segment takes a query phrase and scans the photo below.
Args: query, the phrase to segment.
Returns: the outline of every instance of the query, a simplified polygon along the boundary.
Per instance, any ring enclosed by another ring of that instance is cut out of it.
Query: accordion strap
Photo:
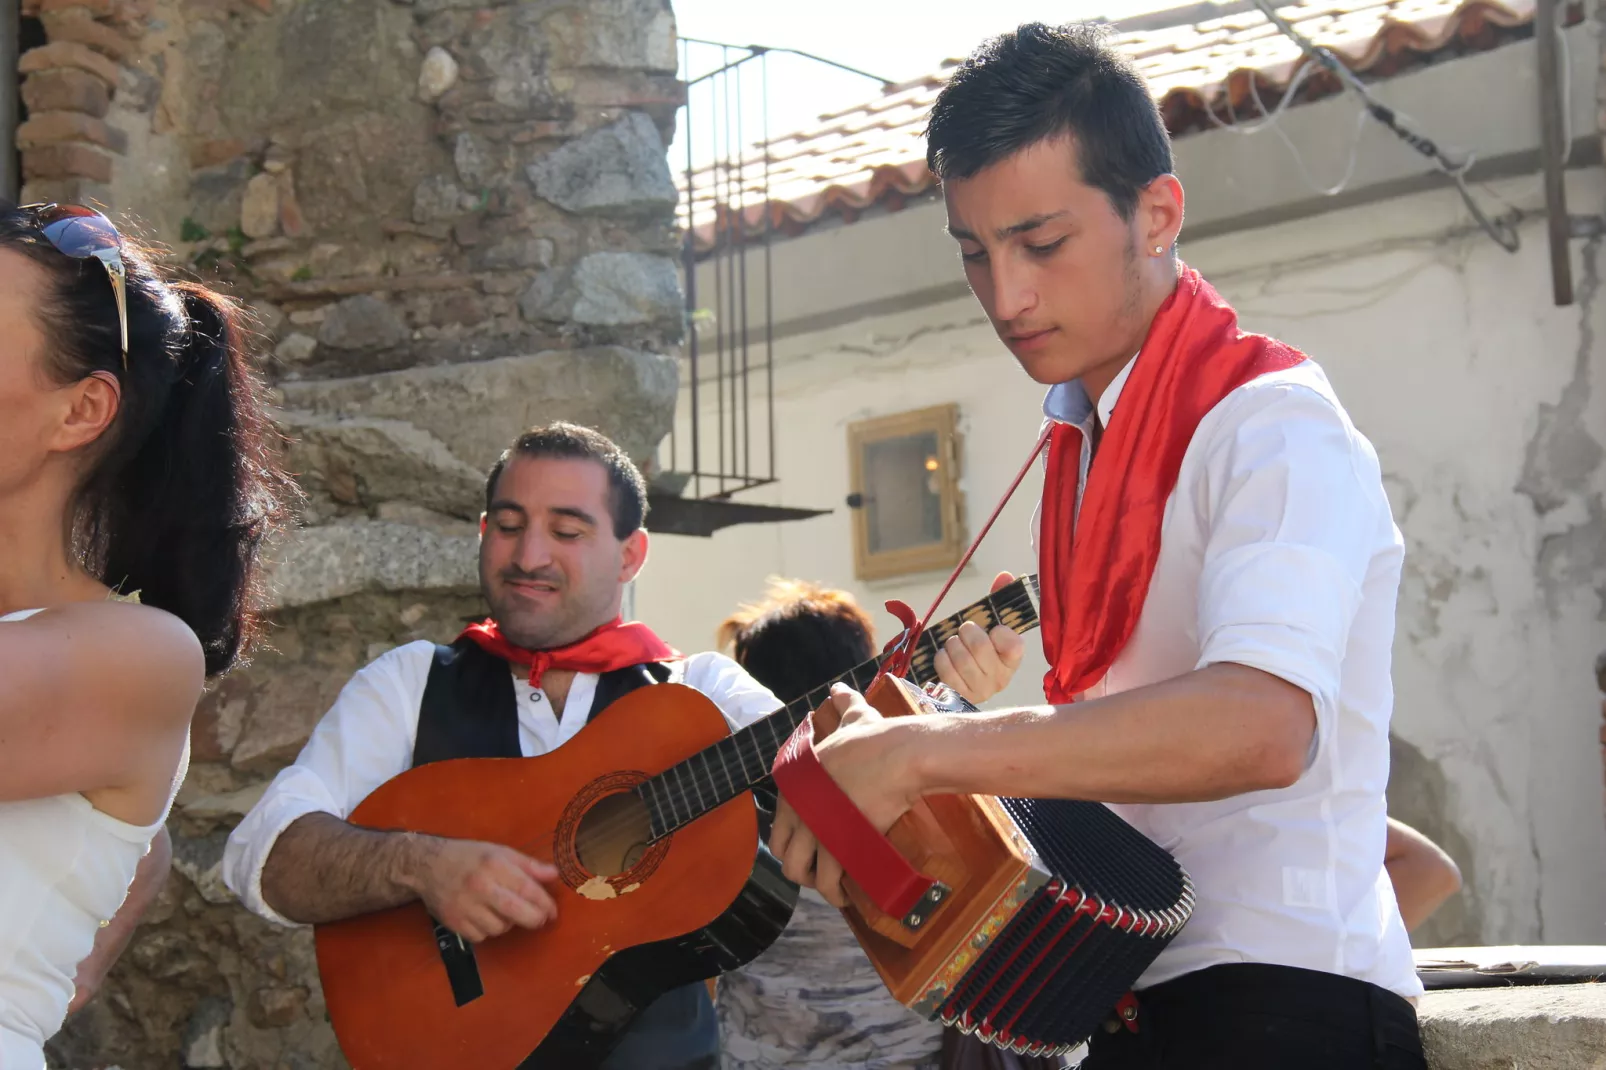
[[[905,927],[916,930],[949,890],[945,885],[921,874],[868,820],[824,769],[815,752],[812,713],[788,739],[777,755],[771,771],[778,789],[824,848],[841,863],[844,870],[883,913],[900,920]]]

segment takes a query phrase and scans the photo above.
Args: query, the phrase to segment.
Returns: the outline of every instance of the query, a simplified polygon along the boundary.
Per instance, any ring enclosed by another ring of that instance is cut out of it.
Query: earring
[[[1164,247],[1160,245],[1156,245],[1154,248],[1154,255],[1158,256],[1163,254],[1164,251]]]

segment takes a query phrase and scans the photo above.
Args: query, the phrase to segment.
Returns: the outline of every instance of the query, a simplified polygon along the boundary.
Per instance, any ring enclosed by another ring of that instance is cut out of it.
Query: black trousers
[[[1226,964],[1201,970],[1139,992],[1135,1032],[1116,1016],[1093,1034],[1083,1070],[1426,1070],[1415,1008],[1401,996],[1366,982],[1322,972],[1268,964]]]

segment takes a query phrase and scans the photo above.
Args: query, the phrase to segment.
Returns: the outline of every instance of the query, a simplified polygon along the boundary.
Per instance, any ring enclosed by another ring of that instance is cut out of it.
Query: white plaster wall
[[[1438,765],[1448,781],[1447,818],[1470,847],[1463,864],[1478,935],[1486,942],[1606,942],[1606,834],[1593,660],[1606,646],[1606,548],[1606,409],[1591,391],[1603,375],[1599,245],[1575,244],[1576,306],[1553,308],[1537,180],[1523,178],[1491,191],[1531,213],[1515,256],[1468,228],[1455,195],[1435,192],[1184,245],[1184,255],[1238,306],[1246,327],[1279,335],[1322,362],[1351,414],[1379,451],[1408,551],[1395,650],[1396,732]],[[853,579],[845,427],[857,419],[953,401],[961,406],[968,513],[973,532],[1028,452],[1038,427],[1040,394],[996,341],[973,301],[965,298],[785,340],[776,385],[779,484],[744,496],[751,500],[837,510],[809,521],[728,529],[709,539],[659,536],[636,595],[637,612],[683,649],[705,649],[717,623],[738,602],[759,596],[767,575],[802,576],[849,588],[891,628],[880,602],[898,596],[924,610],[941,576],[863,585]],[[1040,485],[1034,471],[945,605],[949,611],[982,594],[994,571],[1032,569],[1026,526]],[[1574,212],[1594,212],[1606,196],[1598,169],[1569,176]],[[1004,699],[1040,701],[1041,651],[1034,641],[1028,663]]]

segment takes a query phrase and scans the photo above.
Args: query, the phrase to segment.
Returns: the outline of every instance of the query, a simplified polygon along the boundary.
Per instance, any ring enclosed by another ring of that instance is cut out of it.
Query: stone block
[[[316,351],[318,343],[312,336],[299,332],[292,332],[279,342],[274,351],[277,360],[285,364],[300,364],[310,360]]]
[[[23,81],[21,91],[22,99],[30,114],[55,111],[78,112],[101,119],[109,110],[111,92],[109,86],[98,77],[79,69],[65,68],[34,73]]]
[[[221,868],[227,832],[217,831],[201,837],[191,837],[178,834],[173,834],[173,868],[189,880],[207,902],[217,904],[234,902],[235,898],[222,880]]]
[[[270,237],[278,233],[279,225],[279,185],[274,175],[263,172],[254,175],[246,185],[241,206],[240,228],[247,237],[258,239]]]
[[[444,48],[437,46],[428,50],[422,63],[418,80],[418,93],[421,100],[436,101],[456,84],[459,76],[459,65],[453,56]]]
[[[1431,991],[1422,999],[1418,1012],[1430,1070],[1606,1070],[1606,984],[1579,984]]]
[[[300,238],[305,236],[309,229],[297,198],[293,172],[285,170],[274,175],[278,188],[279,226],[282,233],[291,238]]]
[[[95,144],[119,152],[126,146],[126,138],[116,132],[103,120],[87,114],[71,111],[43,111],[30,114],[30,118],[15,130],[16,144],[22,149],[43,145],[70,142]]]
[[[80,178],[106,183],[112,180],[112,159],[103,151],[82,143],[57,143],[40,145],[22,151],[22,171],[25,179],[57,179]]]
[[[308,992],[306,988],[270,986],[257,989],[251,995],[246,1004],[247,1014],[253,1025],[263,1029],[283,1027],[292,1023],[301,1015],[308,1001]]]
[[[49,42],[74,42],[84,45],[117,61],[124,61],[138,50],[138,42],[108,25],[98,22],[84,9],[68,9],[42,12],[41,17]]]
[[[493,157],[494,148],[468,130],[457,134],[454,145],[454,162],[460,182],[465,189],[478,190],[491,184],[498,176],[499,168]]]
[[[253,329],[266,339],[270,341],[277,338],[287,321],[287,317],[281,308],[268,301],[259,299],[247,302],[246,307],[253,324]]]
[[[184,1028],[181,1051],[184,1066],[189,1070],[221,1070],[229,1065],[224,1053],[224,1033],[232,1014],[232,1004],[225,998],[209,997],[202,1000],[191,1014]]]
[[[469,262],[475,271],[507,271],[525,269],[546,269],[552,265],[556,250],[555,245],[550,239],[524,236],[513,236],[504,239],[491,246],[476,251]]]
[[[582,213],[653,211],[666,212],[677,203],[677,194],[667,163],[664,144],[653,121],[641,112],[630,112],[614,123],[563,145],[526,167],[527,176],[537,195],[567,210]]]
[[[285,408],[326,416],[405,421],[435,437],[466,464],[483,473],[518,435],[530,427],[561,418],[594,427],[613,438],[638,464],[648,459],[669,429],[678,391],[678,368],[672,357],[618,347],[552,351],[474,362],[414,368],[353,379],[282,382]]]
[[[461,114],[482,122],[569,119],[573,110],[554,86],[547,72],[552,41],[541,23],[542,7],[531,3],[484,9],[485,18],[476,18],[457,54],[462,67],[462,81],[456,93],[440,102],[448,114]]]
[[[75,69],[85,71],[97,77],[108,87],[115,87],[119,82],[119,67],[117,63],[81,43],[69,41],[58,41],[34,48],[23,54],[18,62],[18,71],[23,74],[63,69]]]
[[[485,472],[464,462],[436,437],[405,421],[362,417],[340,418],[295,411],[282,411],[276,421],[289,440],[288,464],[314,487],[330,479],[354,481],[353,497],[358,504],[375,504],[388,501],[407,501],[469,521],[478,515]]]
[[[287,608],[314,604],[365,591],[477,590],[477,535],[453,536],[411,525],[354,519],[298,530],[276,556],[268,577],[272,605]],[[264,744],[278,740],[292,756],[306,732],[264,732],[257,716],[252,715],[233,754],[237,768],[276,749]],[[287,703],[277,702],[270,705],[281,710]]]
[[[179,808],[186,817],[206,821],[225,821],[231,826],[238,823],[262,797],[269,783],[264,781],[233,791],[201,796],[184,803]]]
[[[571,313],[576,322],[602,326],[629,325],[679,319],[683,314],[683,298],[674,262],[666,257],[635,253],[592,253],[580,261],[573,274],[577,297]]]
[[[37,10],[41,14],[79,9],[99,18],[107,18],[119,12],[120,0],[42,0],[38,3]]]
[[[588,0],[560,9],[547,18],[545,27],[553,43],[554,63],[561,66],[643,70],[671,73],[678,69],[674,17],[668,5],[658,0]]]
[[[466,210],[464,191],[450,177],[443,175],[434,175],[423,180],[415,187],[412,214],[414,223],[426,224],[453,220]]]
[[[331,308],[321,324],[318,335],[318,343],[335,349],[357,350],[393,347],[407,340],[410,334],[400,315],[391,305],[376,297],[364,294],[347,298]]]

